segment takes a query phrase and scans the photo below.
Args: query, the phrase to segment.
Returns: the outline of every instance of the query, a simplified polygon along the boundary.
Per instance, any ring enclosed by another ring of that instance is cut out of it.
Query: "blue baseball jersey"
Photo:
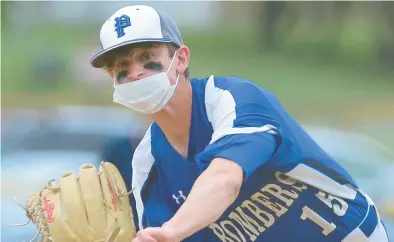
[[[190,131],[188,157],[184,158],[170,144],[157,123],[152,123],[145,136],[135,151],[132,163],[134,195],[139,228],[154,227],[160,226],[175,214],[187,197],[195,181],[215,157],[222,157],[237,163],[244,170],[244,180],[239,195],[236,200],[216,222],[183,241],[341,241],[356,230],[367,238],[372,233],[379,222],[379,218],[370,199],[361,192],[352,177],[314,142],[303,129],[288,113],[273,94],[249,81],[235,77],[220,77],[212,76],[206,79],[191,79],[192,91],[192,117]]]

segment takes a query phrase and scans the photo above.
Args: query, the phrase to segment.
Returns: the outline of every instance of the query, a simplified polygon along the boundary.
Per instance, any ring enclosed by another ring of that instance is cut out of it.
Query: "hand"
[[[165,228],[161,227],[154,227],[150,228],[147,228],[138,232],[137,232],[136,236],[137,237],[132,240],[132,242],[178,242],[181,240],[177,239],[176,240],[175,234]]]

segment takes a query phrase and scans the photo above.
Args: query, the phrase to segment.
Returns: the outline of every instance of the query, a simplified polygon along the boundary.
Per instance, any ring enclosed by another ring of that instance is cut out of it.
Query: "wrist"
[[[171,220],[170,220],[166,222],[162,225],[162,228],[167,231],[171,236],[171,241],[176,241],[176,242],[184,240],[187,236],[186,237],[184,233],[182,233],[182,229],[178,226]]]

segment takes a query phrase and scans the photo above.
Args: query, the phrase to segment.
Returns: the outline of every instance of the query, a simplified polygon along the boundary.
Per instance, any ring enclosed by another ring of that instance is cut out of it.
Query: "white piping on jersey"
[[[363,219],[356,228],[347,235],[342,241],[343,242],[388,242],[387,233],[380,219],[380,215],[376,208],[374,203],[368,195],[359,190],[359,191],[366,199],[368,203],[368,208],[366,213]],[[377,221],[377,225],[372,233],[368,238],[360,228],[360,226],[364,223],[370,212],[376,212]]]
[[[135,150],[132,161],[132,168],[133,172],[132,187],[134,189],[133,193],[136,203],[136,208],[138,217],[139,227],[142,230],[142,218],[144,207],[141,196],[141,191],[144,184],[147,179],[154,162],[154,158],[151,152],[151,125],[147,131],[142,140]]]
[[[229,91],[225,90],[215,87],[214,80],[214,75],[211,75],[207,82],[205,90],[205,104],[207,115],[209,121],[212,125],[214,132],[211,139],[210,144],[214,142],[227,135],[234,134],[246,134],[258,132],[267,132],[275,135],[279,134],[275,131],[276,127],[270,124],[265,125],[260,127],[245,127],[241,128],[233,127],[234,120],[236,119],[236,115],[235,108],[236,104],[234,99],[232,95]]]
[[[298,164],[297,166],[285,174],[292,178],[310,185],[322,190],[331,194],[342,198],[354,200],[357,194],[356,189],[349,184],[345,184],[343,185],[338,183],[325,175],[314,169],[304,164]]]

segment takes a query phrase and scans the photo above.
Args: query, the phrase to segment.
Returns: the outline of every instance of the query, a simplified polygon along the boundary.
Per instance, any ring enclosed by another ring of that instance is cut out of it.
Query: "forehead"
[[[162,52],[162,51],[165,47],[166,49],[167,43],[153,42],[144,42],[142,43],[135,43],[117,48],[109,52],[105,58],[106,64],[104,68],[108,69],[113,67],[116,61],[120,61],[120,60],[131,56],[135,54],[142,53],[147,50],[152,51]]]

